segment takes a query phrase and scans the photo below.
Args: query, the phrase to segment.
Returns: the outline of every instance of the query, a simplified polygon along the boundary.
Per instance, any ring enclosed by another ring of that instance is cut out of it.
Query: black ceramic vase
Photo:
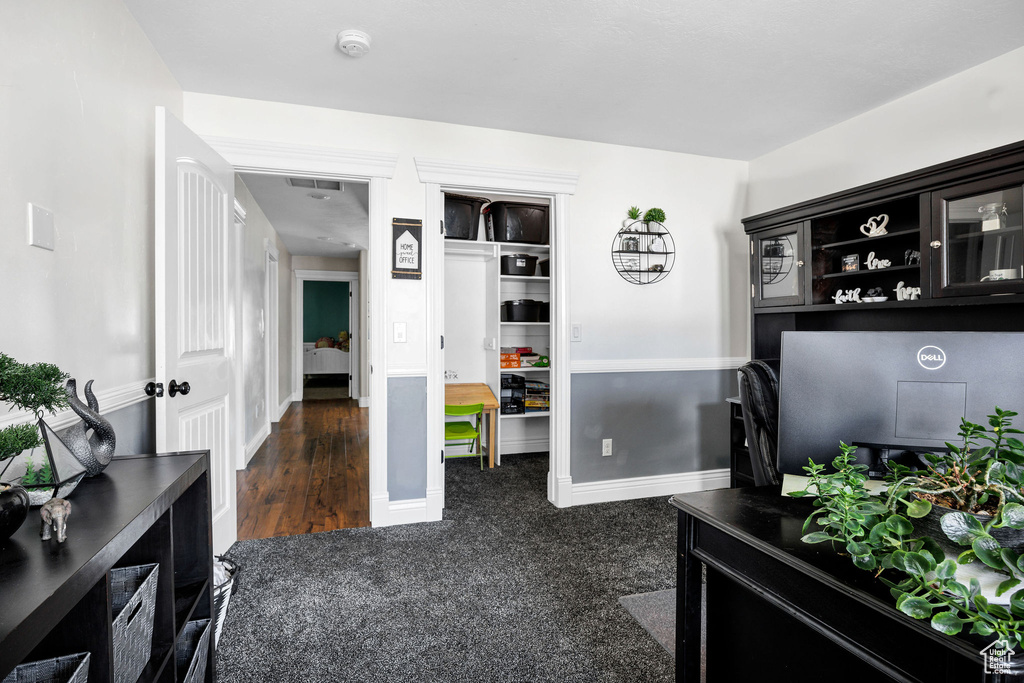
[[[24,522],[27,517],[29,509],[29,495],[25,488],[17,485],[11,485],[0,483],[0,540],[5,540],[15,533]]]
[[[958,554],[970,546],[959,546],[947,537],[941,526],[941,517],[946,514],[958,511],[949,508],[933,504],[931,511],[923,518],[911,520],[918,532],[916,535],[929,535],[947,550],[951,550]],[[1024,531],[1006,527],[1004,528],[992,528],[989,533],[999,542],[1000,547],[1010,549],[1019,552],[1024,551]],[[969,513],[984,526],[990,522],[992,517],[986,514]]]

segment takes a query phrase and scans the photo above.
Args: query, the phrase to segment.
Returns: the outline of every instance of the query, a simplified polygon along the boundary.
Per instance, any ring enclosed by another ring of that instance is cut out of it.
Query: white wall
[[[510,132],[261,101],[185,93],[185,121],[200,134],[384,152],[399,153],[398,167],[388,189],[389,215],[422,219],[425,205],[424,188],[418,181],[413,160],[416,156],[486,164],[580,172],[580,178],[570,217],[572,319],[583,324],[583,342],[573,345],[574,360],[742,357],[746,350],[746,245],[739,222],[745,191],[747,164],[742,162]],[[628,284],[615,273],[609,256],[612,240],[629,205],[664,208],[679,251],[674,272],[660,284],[641,287]],[[425,299],[423,281],[395,280],[389,281],[389,322],[408,322],[408,344],[388,342],[389,364],[405,369],[426,368]]]
[[[750,163],[750,178],[745,215],[752,215],[1018,141],[1024,140],[1024,47],[1004,55],[756,159]]]
[[[86,3],[40,0],[0,3],[0,178],[0,277],[5,322],[0,329],[0,349],[24,362],[51,361],[81,380],[95,378],[97,392],[141,382],[154,375],[154,107],[161,104],[180,117],[182,108],[182,91],[120,0],[92,0]],[[56,251],[26,246],[26,205],[31,201],[55,212]]]
[[[292,258],[292,270],[321,270],[336,271],[359,272],[359,258],[350,259],[300,255],[294,255]]]
[[[244,207],[246,214],[242,245],[242,307],[243,327],[241,334],[244,390],[245,440],[247,445],[268,422],[277,420],[276,406],[266,406],[265,401],[266,391],[265,340],[260,334],[260,319],[262,310],[265,326],[270,324],[269,304],[266,300],[265,284],[266,272],[266,256],[265,238],[279,251],[279,272],[288,255],[286,247],[240,177],[235,174],[235,198]],[[279,345],[279,357],[271,362],[276,375],[282,362],[287,363],[289,358]],[[288,396],[292,390],[289,386],[278,388],[280,398]],[[288,327],[290,319],[281,317],[279,312],[280,324]],[[279,306],[283,294],[279,291]],[[288,350],[292,346],[289,338]],[[291,289],[289,281],[289,297]]]

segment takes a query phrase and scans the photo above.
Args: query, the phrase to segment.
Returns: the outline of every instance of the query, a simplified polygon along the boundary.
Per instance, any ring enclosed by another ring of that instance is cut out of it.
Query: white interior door
[[[160,106],[156,118],[156,274],[156,377],[164,386],[164,397],[156,399],[156,439],[158,452],[166,452],[209,449],[214,551],[222,552],[234,542],[237,533],[234,477],[233,360],[236,355],[232,260],[233,168],[190,130]],[[187,382],[188,391],[171,389]]]

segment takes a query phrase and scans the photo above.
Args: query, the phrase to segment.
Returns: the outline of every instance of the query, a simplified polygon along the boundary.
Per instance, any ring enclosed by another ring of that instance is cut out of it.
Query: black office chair
[[[757,486],[780,484],[781,478],[777,466],[779,373],[780,361],[776,359],[750,361],[738,369],[738,379],[744,426],[754,479]]]

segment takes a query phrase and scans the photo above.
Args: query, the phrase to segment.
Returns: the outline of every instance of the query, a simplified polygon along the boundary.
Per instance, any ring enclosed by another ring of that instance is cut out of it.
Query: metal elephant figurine
[[[63,498],[52,498],[40,508],[40,514],[42,521],[41,532],[41,541],[51,540],[51,531],[55,533],[57,542],[62,544],[66,539],[66,523],[71,511],[71,503]]]
[[[78,398],[76,380],[72,378],[68,380],[65,390],[70,407],[81,417],[81,421],[61,431],[59,435],[78,461],[85,466],[88,476],[96,476],[109,464],[115,449],[115,433],[110,423],[99,414],[98,402],[92,390],[93,379],[87,382],[84,391],[88,406]],[[92,429],[92,436],[87,436],[87,429]]]

